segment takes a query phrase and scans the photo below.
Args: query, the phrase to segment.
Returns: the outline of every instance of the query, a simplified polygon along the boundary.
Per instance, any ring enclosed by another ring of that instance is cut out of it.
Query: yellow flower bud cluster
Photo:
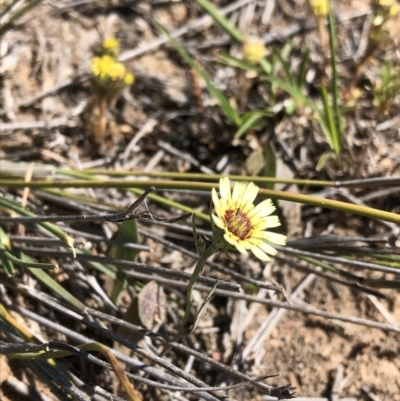
[[[323,18],[327,17],[329,10],[329,0],[309,0],[310,5],[312,10],[314,14],[317,18]]]
[[[262,60],[265,56],[266,54],[265,47],[263,41],[259,38],[255,37],[251,37],[251,38],[246,39],[243,45],[243,59],[253,64],[257,63]]]
[[[124,65],[117,60],[119,49],[119,43],[117,39],[113,38],[108,38],[103,41],[100,51],[92,58],[91,69],[93,78],[96,83],[102,86],[110,85],[113,86],[130,86],[134,81],[134,75],[128,71]]]

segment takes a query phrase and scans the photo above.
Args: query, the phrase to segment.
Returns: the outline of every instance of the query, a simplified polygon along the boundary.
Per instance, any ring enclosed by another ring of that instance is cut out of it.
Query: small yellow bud
[[[329,0],[309,0],[310,5],[315,16],[318,17],[327,17],[329,10]]]
[[[260,38],[252,37],[253,38],[249,38],[244,42],[243,47],[243,58],[247,61],[251,63],[257,63],[262,60],[265,56],[265,52],[266,53],[264,44]]]
[[[127,86],[129,86],[133,84],[135,80],[135,76],[131,73],[127,72],[124,78],[124,84]]]
[[[102,48],[105,54],[113,55],[115,57],[118,55],[119,51],[119,41],[115,38],[111,37],[106,39],[102,42]]]
[[[400,5],[398,4],[393,4],[390,9],[389,13],[390,17],[395,17],[400,11]]]

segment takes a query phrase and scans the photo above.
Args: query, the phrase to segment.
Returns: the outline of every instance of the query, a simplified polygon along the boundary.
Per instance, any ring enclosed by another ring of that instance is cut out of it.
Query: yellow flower
[[[98,53],[98,56],[102,56],[107,55],[111,56],[115,58],[118,56],[119,50],[119,41],[115,38],[111,37],[104,40],[103,40],[101,48]]]
[[[105,49],[109,50],[113,53],[117,54],[119,50],[119,42],[116,38],[110,37],[112,38],[108,38],[103,41],[102,44],[103,49]]]
[[[265,56],[265,47],[263,41],[259,38],[255,37],[251,37],[246,40],[243,45],[243,58],[247,61],[251,63],[257,63],[262,60]]]
[[[126,75],[126,69],[124,65],[116,60],[111,56],[106,55],[99,57],[95,57],[93,58],[91,67],[93,75],[103,81],[111,80],[112,81],[123,80]]]
[[[131,73],[127,72],[124,78],[124,84],[127,86],[129,86],[133,84],[135,79],[135,76]]]
[[[212,199],[215,207],[216,215],[212,215],[213,221],[217,227],[223,230],[223,237],[228,244],[234,247],[240,252],[244,254],[249,250],[258,258],[264,261],[270,261],[269,255],[275,255],[278,251],[270,244],[285,245],[286,241],[286,236],[276,233],[266,231],[266,229],[276,227],[281,225],[277,216],[270,216],[276,210],[270,199],[263,201],[256,206],[253,203],[258,193],[259,188],[253,183],[246,185],[242,183],[235,183],[232,195],[228,176],[220,179],[219,189],[220,195],[219,199],[215,189],[212,190]]]
[[[313,12],[316,17],[325,17],[328,15],[329,7],[329,0],[309,0],[310,4],[311,7]]]
[[[389,12],[390,17],[395,17],[400,11],[400,5],[398,4],[393,4],[390,9]]]
[[[372,0],[371,2],[373,17],[373,25],[381,25],[390,17],[395,17],[399,11],[400,8],[398,3],[394,0]]]
[[[372,2],[375,3],[376,3],[383,7],[391,7],[393,4],[394,6],[395,0],[380,0],[376,1],[376,0]]]

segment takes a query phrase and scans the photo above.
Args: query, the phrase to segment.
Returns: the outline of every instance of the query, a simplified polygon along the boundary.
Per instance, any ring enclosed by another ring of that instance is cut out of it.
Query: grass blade
[[[162,27],[159,23],[155,23],[158,29],[167,36],[171,44],[179,54],[194,71],[204,80],[209,91],[218,102],[225,115],[236,125],[240,125],[241,119],[239,115],[234,108],[230,105],[229,101],[221,91],[215,87],[211,80],[203,69],[199,65],[189,54],[178,41],[173,38],[164,27]]]
[[[331,6],[329,1],[328,27],[329,25],[329,41],[331,56],[332,78],[331,88],[332,92],[332,102],[334,114],[335,134],[337,137],[335,139],[337,149],[334,150],[339,154],[341,149],[340,145],[341,143],[341,113],[339,105],[338,77],[337,67],[336,40],[336,33],[334,17]]]
[[[214,20],[216,22],[233,38],[238,42],[242,42],[244,38],[242,33],[235,27],[222,15],[219,12],[215,6],[206,0],[196,0],[197,3],[207,11],[207,12]]]

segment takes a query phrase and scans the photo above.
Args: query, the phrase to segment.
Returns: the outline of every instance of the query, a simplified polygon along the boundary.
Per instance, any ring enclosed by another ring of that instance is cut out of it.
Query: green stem
[[[217,245],[213,244],[208,248],[200,255],[193,273],[188,285],[186,293],[187,295],[186,304],[186,308],[184,316],[176,336],[178,338],[183,335],[183,333],[187,331],[187,328],[190,317],[191,309],[193,301],[193,289],[196,282],[198,278],[201,273],[206,262],[219,248]]]
[[[208,258],[212,256],[220,247],[214,243],[200,255],[195,268],[193,272],[192,276],[187,287],[186,307],[185,311],[184,316],[177,332],[171,342],[175,342],[177,341],[188,332],[189,321],[190,319],[191,309],[193,302],[193,292],[194,286]],[[171,345],[167,345],[160,354],[160,357],[162,357],[171,349]]]
[[[218,184],[199,182],[152,180],[141,181],[137,180],[110,180],[106,181],[102,180],[46,180],[27,182],[15,180],[0,179],[0,186],[16,188],[21,188],[25,187],[34,188],[66,188],[70,187],[79,188],[103,188],[107,187],[120,188],[146,188],[153,186],[158,189],[178,189],[201,190],[209,191],[213,188],[218,188]],[[289,201],[316,206],[376,219],[391,222],[396,224],[400,224],[400,215],[395,213],[388,212],[372,208],[324,198],[283,191],[260,189],[259,194],[269,198]],[[202,213],[197,212],[196,215],[206,221],[210,220],[208,216]],[[179,210],[192,212],[192,209],[184,208],[180,205]],[[0,198],[0,203],[4,202],[4,198]],[[151,199],[155,194],[150,194]]]
[[[329,4],[329,13],[328,17],[329,25],[329,38],[331,54],[332,76],[332,101],[334,116],[335,128],[336,136],[335,140],[339,148],[339,154],[341,147],[342,128],[341,113],[339,105],[339,95],[338,80],[337,59],[336,32],[335,21],[332,9],[331,4]]]

